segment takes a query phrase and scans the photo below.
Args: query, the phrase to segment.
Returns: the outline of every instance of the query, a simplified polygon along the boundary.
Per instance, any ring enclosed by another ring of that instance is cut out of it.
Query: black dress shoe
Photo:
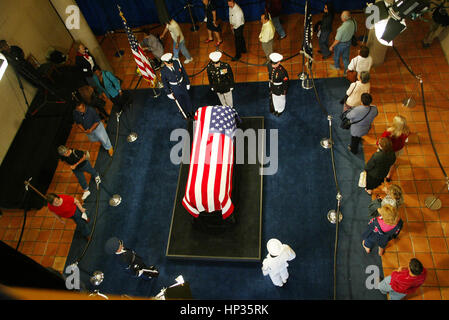
[[[317,50],[319,51],[317,52],[321,54],[323,52],[321,50]]]

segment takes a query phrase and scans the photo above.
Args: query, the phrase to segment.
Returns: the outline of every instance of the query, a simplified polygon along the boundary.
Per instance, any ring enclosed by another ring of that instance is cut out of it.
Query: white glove
[[[86,220],[87,222],[88,217],[86,213],[84,213],[86,212],[82,213],[82,219]]]
[[[204,22],[207,22],[207,16],[204,18]]]
[[[176,98],[174,97],[173,93],[171,93],[167,95],[167,97],[173,100]]]
[[[186,86],[187,90],[190,90],[190,84],[189,84],[187,85]]]
[[[230,91],[233,91],[234,88],[230,88]]]
[[[214,91],[214,88],[211,88],[212,91]]]

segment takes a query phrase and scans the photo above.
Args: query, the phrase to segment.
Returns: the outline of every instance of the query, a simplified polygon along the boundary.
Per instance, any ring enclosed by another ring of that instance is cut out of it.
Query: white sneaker
[[[88,190],[84,191],[84,192],[81,198],[83,200],[84,200],[90,195],[90,191]]]
[[[192,60],[193,62],[193,56],[192,58],[184,60],[184,64],[187,64],[191,62]]]

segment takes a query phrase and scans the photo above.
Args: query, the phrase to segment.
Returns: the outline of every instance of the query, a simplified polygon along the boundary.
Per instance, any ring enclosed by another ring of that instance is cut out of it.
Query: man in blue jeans
[[[94,142],[99,141],[101,142],[104,149],[108,151],[108,153],[112,158],[113,152],[113,148],[111,144],[110,140],[104,126],[95,110],[91,107],[86,105],[81,101],[77,101],[75,105],[75,109],[73,112],[73,117],[74,121],[78,126],[82,132],[86,133],[90,141]]]
[[[89,188],[84,175],[84,172],[90,173],[92,177],[95,177],[95,181],[97,185],[101,183],[101,179],[99,174],[91,165],[87,157],[87,153],[80,150],[72,149],[68,148],[64,145],[58,146],[58,152],[60,156],[60,160],[65,162],[70,165],[70,167],[77,178],[80,184],[84,191],[81,199],[85,200],[90,194]]]
[[[353,36],[357,30],[357,26],[356,22],[352,19],[349,11],[343,11],[341,15],[342,24],[337,30],[334,42],[329,49],[330,51],[334,51],[334,64],[330,64],[330,68],[336,70],[340,70],[340,57],[342,58],[344,67],[345,76],[350,60],[349,61],[350,54],[351,40]]]

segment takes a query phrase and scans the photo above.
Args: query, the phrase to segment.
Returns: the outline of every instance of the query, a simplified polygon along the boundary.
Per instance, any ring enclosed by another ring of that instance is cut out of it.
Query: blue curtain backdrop
[[[155,23],[159,23],[155,2],[152,0],[76,0],[77,3],[93,32],[97,35],[102,35],[111,30],[118,30],[123,29],[123,24],[118,13],[117,4],[121,7],[129,26],[132,28]],[[204,7],[201,0],[165,0],[166,6],[169,13],[175,20],[182,23],[191,21],[188,10],[183,8],[189,1],[193,6],[192,13],[196,21],[204,21]],[[246,21],[260,20],[260,15],[264,10],[265,0],[236,0],[244,12]],[[334,0],[334,6],[337,11],[348,10],[362,10],[366,5],[366,0]],[[283,14],[298,13],[304,13],[305,0],[283,0]],[[215,0],[217,4],[217,13],[220,19],[224,21],[228,21],[228,11],[227,0]],[[321,12],[326,0],[310,0],[314,15]]]

